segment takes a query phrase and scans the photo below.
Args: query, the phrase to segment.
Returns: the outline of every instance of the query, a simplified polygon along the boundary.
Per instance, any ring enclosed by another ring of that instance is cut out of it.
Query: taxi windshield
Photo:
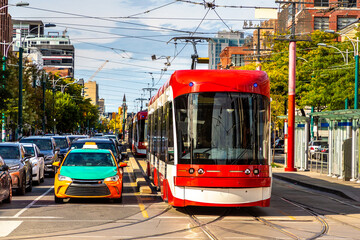
[[[109,153],[96,153],[93,152],[89,153],[69,153],[67,157],[66,157],[62,166],[112,166],[110,167],[116,166],[113,158],[111,154]]]

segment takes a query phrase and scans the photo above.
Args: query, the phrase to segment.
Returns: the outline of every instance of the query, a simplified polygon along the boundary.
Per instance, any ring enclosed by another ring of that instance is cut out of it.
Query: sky
[[[45,24],[49,23],[56,24],[56,28],[49,28],[44,31],[58,32],[62,34],[65,30],[75,48],[75,79],[83,78],[86,82],[94,74],[101,65],[108,61],[103,68],[93,79],[99,86],[99,97],[105,99],[105,112],[117,111],[118,107],[122,105],[123,96],[126,95],[127,103],[129,112],[136,112],[140,110],[141,102],[135,99],[150,97],[150,93],[142,89],[152,87],[159,88],[166,82],[175,70],[190,69],[191,65],[191,56],[194,52],[192,45],[177,41],[176,44],[171,38],[178,37],[196,36],[207,37],[215,37],[218,31],[228,30],[242,31],[244,20],[251,20],[255,23],[260,23],[255,17],[255,8],[242,8],[238,6],[249,7],[278,7],[274,0],[215,0],[215,4],[219,6],[212,9],[203,7],[204,0],[76,0],[22,0],[29,3],[29,7],[20,7],[10,6],[8,10],[13,19],[40,20]],[[208,46],[205,42],[197,44],[198,57],[208,57]],[[198,64],[196,69],[207,69],[208,65]],[[9,4],[16,4],[20,1],[9,0]],[[156,55],[157,60],[152,60],[151,55]],[[245,34],[253,34],[248,29]],[[170,66],[166,66],[168,56]],[[144,100],[143,109],[147,108]],[[213,1],[207,0],[208,4]]]

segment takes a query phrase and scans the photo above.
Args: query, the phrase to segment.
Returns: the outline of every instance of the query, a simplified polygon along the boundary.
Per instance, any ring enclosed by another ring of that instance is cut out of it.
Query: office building
[[[227,47],[238,47],[243,46],[245,42],[244,33],[242,32],[237,31],[231,32],[223,31],[219,31],[216,37],[211,39],[213,40],[209,42],[208,50],[209,58],[209,69],[217,69],[217,67],[220,62],[220,54],[223,49]]]

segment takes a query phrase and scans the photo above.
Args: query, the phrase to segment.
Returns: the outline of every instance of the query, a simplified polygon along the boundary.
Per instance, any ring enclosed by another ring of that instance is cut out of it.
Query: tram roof
[[[158,90],[157,94],[152,97],[149,104],[152,104],[171,84],[173,91],[173,98],[187,93],[204,92],[240,92],[255,93],[270,97],[270,84],[268,76],[264,71],[238,70],[178,70],[173,73],[168,81]]]

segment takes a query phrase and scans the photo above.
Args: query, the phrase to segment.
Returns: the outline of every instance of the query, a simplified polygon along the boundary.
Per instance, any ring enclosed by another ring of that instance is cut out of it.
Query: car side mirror
[[[43,153],[39,153],[38,156],[39,157],[44,157],[44,154]]]
[[[6,165],[3,165],[1,169],[3,171],[8,171],[9,169],[10,168]]]
[[[25,158],[31,158],[32,155],[28,153],[26,153],[24,154]]]
[[[54,162],[52,165],[56,167],[59,167],[60,166],[60,162]]]
[[[56,150],[54,151],[60,151],[60,148],[58,147],[54,149]]]
[[[127,167],[127,163],[123,162],[120,162],[119,165],[120,168]]]

